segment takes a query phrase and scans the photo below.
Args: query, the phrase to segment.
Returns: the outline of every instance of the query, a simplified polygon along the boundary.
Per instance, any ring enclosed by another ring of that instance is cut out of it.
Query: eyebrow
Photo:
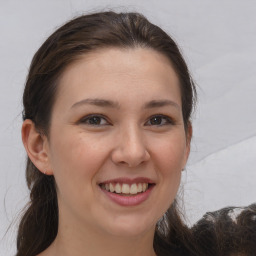
[[[94,99],[85,99],[75,103],[76,104],[73,104],[71,108],[74,108],[79,106],[86,105],[86,104],[98,106],[103,107],[108,107],[115,108],[119,109],[120,107],[120,106],[118,102],[102,99],[99,99],[98,98]]]
[[[84,105],[92,105],[102,107],[108,107],[113,108],[120,109],[120,105],[118,102],[104,99],[97,99],[99,98],[92,99],[88,98],[90,99],[84,99],[72,105],[71,109],[74,108]],[[178,109],[180,109],[180,106],[175,102],[170,100],[164,99],[162,100],[152,100],[144,104],[144,105],[142,108],[148,109],[161,107],[168,106],[172,106]]]
[[[148,109],[150,108],[154,108],[168,106],[172,106],[178,109],[180,109],[180,107],[176,102],[169,100],[164,99],[162,100],[154,100],[150,101],[144,105],[144,108]]]

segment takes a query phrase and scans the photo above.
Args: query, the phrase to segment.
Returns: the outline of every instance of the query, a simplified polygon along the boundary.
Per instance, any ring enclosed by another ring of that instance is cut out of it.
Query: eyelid
[[[79,123],[90,126],[99,127],[108,125],[112,125],[108,118],[104,115],[95,113],[91,114],[89,114],[81,118],[77,123]],[[151,116],[150,116],[147,121],[146,120],[145,126],[154,126],[159,127],[169,125],[175,125],[176,121],[171,117],[167,115],[161,114],[155,114]],[[87,123],[88,120],[93,117],[97,117],[105,120],[106,123],[104,124],[93,124]],[[155,117],[159,117],[165,120],[165,123],[163,124],[149,124],[150,120]]]
[[[161,126],[170,125],[175,125],[175,120],[171,117],[167,115],[161,114],[155,114],[151,116],[150,116],[145,124],[146,124],[146,126],[159,126],[157,127]],[[153,118],[155,117],[160,117],[168,121],[166,122],[168,123],[157,125],[153,125],[151,124],[147,125],[147,123]]]
[[[111,124],[107,117],[101,114],[91,114],[87,115],[81,118],[78,122],[79,123],[85,124],[86,125],[93,126],[97,127],[97,126],[101,127],[99,126],[111,125]],[[85,122],[87,121],[91,118],[93,117],[98,117],[105,120],[106,122],[106,124],[97,124],[99,125],[95,124],[95,125],[87,123]]]

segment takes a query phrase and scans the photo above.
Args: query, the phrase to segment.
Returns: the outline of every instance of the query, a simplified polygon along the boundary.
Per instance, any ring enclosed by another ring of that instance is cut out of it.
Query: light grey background
[[[18,213],[29,198],[24,179],[25,154],[20,138],[21,116],[22,107],[21,100],[24,83],[27,72],[32,56],[45,39],[59,26],[69,19],[84,12],[113,9],[117,11],[138,11],[144,13],[151,21],[164,29],[173,36],[180,46],[194,78],[198,86],[199,100],[198,107],[193,119],[194,133],[191,156],[187,169],[183,174],[183,182],[184,203],[189,222],[193,223],[207,211],[212,211],[228,205],[247,205],[256,201],[256,114],[256,1],[244,0],[219,0],[215,1],[201,0],[116,1],[48,0],[0,0],[0,144],[0,255],[14,255],[15,249],[15,238]],[[13,220],[13,225],[5,236],[6,230]]]

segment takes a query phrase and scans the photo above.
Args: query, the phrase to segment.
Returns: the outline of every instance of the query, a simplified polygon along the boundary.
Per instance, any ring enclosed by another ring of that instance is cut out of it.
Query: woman
[[[31,193],[31,201],[20,223],[17,242],[17,256],[87,255],[198,255],[190,232],[182,221],[177,208],[175,199],[180,182],[181,172],[185,166],[189,155],[192,132],[190,118],[196,93],[194,85],[184,61],[175,42],[163,31],[138,13],[123,13],[105,12],[81,16],[67,23],[51,35],[39,49],[32,60],[23,96],[24,110],[23,114],[22,139],[28,155],[26,174],[27,183]]]

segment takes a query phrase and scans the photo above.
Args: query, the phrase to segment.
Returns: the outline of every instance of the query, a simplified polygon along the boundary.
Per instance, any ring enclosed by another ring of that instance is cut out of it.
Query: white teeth
[[[143,183],[142,188],[143,192],[145,192],[147,190],[148,186],[148,184],[147,183]]]
[[[130,188],[128,184],[123,184],[122,187],[122,193],[127,194],[131,193],[130,192]]]
[[[130,194],[134,195],[139,193],[144,192],[148,189],[148,183],[137,183],[139,184],[134,183],[129,185],[130,184],[123,184],[117,183],[115,184],[111,183],[107,183],[102,185],[102,188],[113,193],[114,192],[120,194]]]
[[[114,192],[115,190],[115,189],[112,183],[110,183],[109,188],[110,192]]]
[[[122,192],[121,190],[121,186],[118,182],[115,187],[115,192],[118,193],[118,194]]]
[[[138,189],[138,193],[142,192],[143,191],[142,184],[140,182],[138,185],[137,191]]]
[[[138,193],[137,190],[137,184],[132,184],[130,188],[130,194],[137,194]]]

